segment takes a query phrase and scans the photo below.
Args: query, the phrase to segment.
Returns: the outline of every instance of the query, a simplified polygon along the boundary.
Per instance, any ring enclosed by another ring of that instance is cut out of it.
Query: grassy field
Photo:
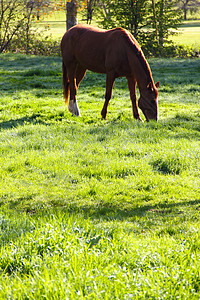
[[[200,20],[193,20],[195,21],[189,20],[191,21],[187,21],[183,22],[183,23],[179,30],[178,35],[172,37],[173,42],[174,42],[177,44],[185,45],[193,47],[199,49],[200,47]]]
[[[104,101],[105,85],[105,76],[88,72],[78,91],[78,99],[82,117],[78,118],[71,116],[65,108],[62,98],[61,75],[61,58],[0,54],[0,252],[0,299],[7,299],[200,299],[200,111],[199,107],[200,91],[200,60],[149,59],[155,81],[160,80],[159,108],[160,122],[139,123],[132,118],[128,89],[125,79],[118,79],[115,84],[113,96],[108,109],[108,120],[104,121],[100,120],[100,112]]]

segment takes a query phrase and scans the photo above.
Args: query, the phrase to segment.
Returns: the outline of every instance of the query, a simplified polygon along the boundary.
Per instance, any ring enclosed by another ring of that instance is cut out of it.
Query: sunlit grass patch
[[[199,60],[175,60],[155,59],[149,60],[155,81],[160,80],[161,84],[159,98],[159,122],[139,123],[133,119],[126,79],[116,80],[112,98],[109,105],[107,120],[101,120],[100,112],[104,102],[105,86],[105,76],[88,72],[77,93],[82,118],[72,117],[65,107],[62,97],[61,62],[59,58],[48,58],[1,54],[0,68],[1,85],[0,104],[0,217],[1,240],[0,271],[0,298],[5,299],[45,298],[66,299],[122,299],[169,298],[198,299],[200,294],[199,275],[199,228],[200,198],[199,184],[200,172],[200,150],[199,77],[195,75],[199,70]]]
[[[123,229],[115,226],[113,221],[103,227],[79,216],[60,213],[52,215],[46,213],[31,217],[23,215],[20,219],[20,228],[17,215],[9,222],[8,216],[1,218],[4,240],[4,247],[1,251],[0,269],[4,271],[1,281],[3,287],[0,291],[1,297],[23,298],[29,296],[40,298],[42,295],[48,298],[54,297],[59,298],[68,297],[73,300],[82,297],[87,297],[103,299],[107,297],[115,298],[134,297],[156,297],[162,293],[177,296],[180,292],[186,299],[191,294],[198,296],[199,288],[199,262],[198,258],[199,236],[195,227],[194,239],[188,238],[186,233],[179,233],[170,225],[155,235],[147,234],[144,226],[139,236],[134,230],[134,225],[128,225]],[[19,227],[21,232],[20,237],[15,235]]]

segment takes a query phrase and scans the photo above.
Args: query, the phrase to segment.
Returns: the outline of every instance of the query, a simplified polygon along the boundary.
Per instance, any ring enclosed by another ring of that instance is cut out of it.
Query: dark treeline
[[[200,0],[73,0],[69,1],[63,0],[56,1],[44,0],[0,0],[0,52],[11,51],[46,55],[59,54],[59,41],[56,41],[51,38],[44,35],[35,25],[43,15],[52,13],[57,10],[66,10],[66,28],[68,29],[77,23],[77,13],[81,14],[81,20],[90,24],[94,21],[100,26],[107,29],[119,26],[127,29],[133,34],[140,44],[146,55],[151,56],[199,56],[198,51],[181,46],[175,46],[170,39],[171,34],[175,34],[183,19],[187,18],[188,13],[194,13],[198,11],[200,6]]]

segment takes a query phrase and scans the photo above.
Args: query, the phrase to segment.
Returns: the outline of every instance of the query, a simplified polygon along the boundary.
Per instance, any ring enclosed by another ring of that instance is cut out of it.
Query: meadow
[[[199,107],[200,95],[200,59],[149,59],[155,82],[159,80],[161,85],[159,96],[159,122],[141,123],[133,119],[126,80],[122,78],[116,80],[112,98],[109,105],[107,120],[101,120],[100,112],[104,102],[105,84],[105,76],[88,72],[80,86],[78,93],[79,108],[82,116],[78,118],[71,116],[65,107],[62,97],[61,66],[61,57],[47,57],[27,56],[19,54],[0,54],[0,259],[0,299],[200,299],[200,113]]]
[[[187,20],[189,21],[184,21],[183,23],[180,27],[178,31],[178,34],[172,37],[172,40],[174,43],[189,46],[198,49],[200,48],[200,21],[198,20]]]

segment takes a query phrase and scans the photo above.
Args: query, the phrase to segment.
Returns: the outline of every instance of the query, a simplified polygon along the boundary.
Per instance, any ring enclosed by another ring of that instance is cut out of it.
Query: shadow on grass
[[[198,113],[182,114],[178,114],[174,117],[163,120],[157,122],[153,121],[141,123],[137,121],[132,118],[127,118],[124,113],[119,113],[117,117],[112,119],[110,118],[106,124],[102,123],[98,126],[94,126],[91,128],[87,129],[87,133],[91,135],[96,134],[106,138],[113,133],[117,132],[121,130],[127,131],[130,136],[135,138],[140,135],[143,139],[149,138],[149,133],[151,133],[151,143],[155,138],[155,142],[157,142],[158,134],[159,132],[159,139],[161,140],[166,137],[173,139],[177,139],[200,140],[200,114]]]
[[[52,124],[53,124],[63,121],[64,118],[65,120],[65,111],[60,111],[62,112],[55,112],[55,114],[51,113],[37,113],[33,114],[30,116],[26,116],[16,119],[11,119],[7,121],[4,121],[0,123],[0,131],[3,130],[15,128],[19,126],[23,126],[28,124],[41,125],[49,126]]]
[[[10,72],[17,71],[15,72],[38,68],[45,70],[47,66],[55,69],[56,67],[61,69],[61,59],[60,57],[38,56],[19,54],[21,53],[16,54],[8,53],[4,53],[6,54],[1,54],[1,60],[0,65],[3,69],[4,67],[6,71],[12,71]]]
[[[181,138],[192,140],[192,139],[196,140],[200,140],[200,114],[198,113],[192,113],[188,114],[177,114],[174,118],[166,120],[164,123],[164,127],[172,133],[173,137],[173,138],[178,139],[183,139]]]
[[[0,131],[6,129],[10,129],[15,128],[19,126],[22,126],[26,124],[41,124],[48,125],[47,123],[37,118],[41,117],[40,114],[33,114],[32,116],[28,117],[24,117],[17,119],[10,119],[9,121],[5,121],[0,123]]]
[[[77,205],[76,203],[72,203],[68,205],[66,202],[55,201],[55,200],[48,203],[39,203],[34,204],[23,197],[15,201],[11,201],[5,205],[5,203],[0,203],[0,207],[3,212],[4,210],[12,212],[13,210],[20,213],[23,212],[29,215],[36,216],[41,216],[53,214],[61,214],[83,215],[87,219],[95,220],[112,221],[132,221],[136,220],[140,223],[140,217],[143,223],[142,218],[147,218],[148,213],[152,216],[151,220],[154,224],[153,219],[154,217],[159,216],[169,221],[169,218],[173,219],[174,216],[185,214],[189,209],[200,211],[200,199],[192,200],[188,201],[184,201],[165,203],[157,203],[153,205],[143,203],[139,206],[127,208],[122,207],[112,203],[106,203],[87,205]]]
[[[152,134],[152,143],[155,135],[155,142],[157,142],[157,136],[159,131],[159,138],[161,139],[167,136],[173,139],[179,139],[200,140],[200,114],[196,113],[188,115],[186,114],[177,114],[174,118],[170,118],[156,122],[151,120],[149,123],[140,123],[136,121],[132,118],[127,118],[124,113],[119,113],[117,117],[113,118],[110,117],[108,121],[103,121],[99,118],[95,119],[91,117],[87,118],[86,117],[76,118],[72,116],[65,115],[65,111],[63,111],[58,113],[54,114],[35,113],[29,116],[25,116],[17,119],[12,119],[5,121],[0,122],[0,131],[14,128],[28,124],[32,124],[37,125],[37,124],[49,126],[54,123],[60,121],[65,122],[69,125],[73,127],[81,126],[85,123],[86,127],[82,129],[89,135],[98,135],[102,138],[108,140],[110,136],[123,129],[132,137],[134,134],[134,139],[138,134],[145,139],[146,135],[149,136],[149,132],[153,133]],[[87,126],[91,124],[91,128]]]
[[[89,206],[85,206],[79,207],[74,204],[68,207],[61,207],[60,209],[67,212],[72,213],[81,213],[85,215],[85,217],[92,219],[120,220],[129,219],[133,217],[142,217],[149,213],[153,213],[161,215],[167,215],[175,213],[181,214],[181,209],[192,206],[199,210],[200,210],[200,199],[196,200],[184,201],[169,203],[156,203],[155,205],[143,204],[139,207],[130,208],[130,209],[126,208],[122,208],[112,204],[113,203],[104,203],[100,206],[95,206],[93,205]]]
[[[200,23],[199,20],[196,20],[192,22],[188,22],[186,21],[179,27],[184,28],[187,27],[185,28],[192,27],[200,27]]]

